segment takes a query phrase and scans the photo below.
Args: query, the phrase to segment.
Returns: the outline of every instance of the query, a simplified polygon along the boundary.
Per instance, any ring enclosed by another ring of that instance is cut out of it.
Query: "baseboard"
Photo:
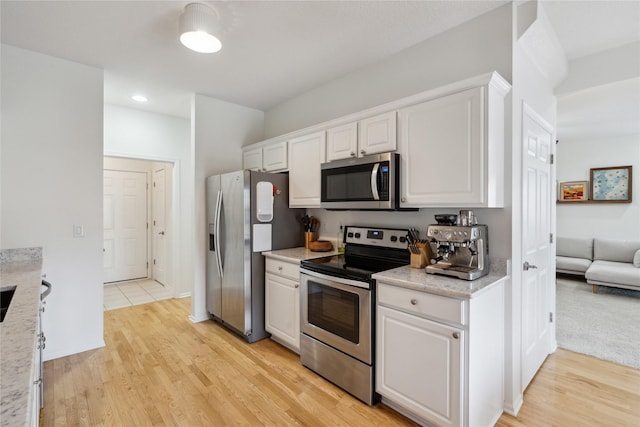
[[[189,315],[189,320],[193,323],[198,323],[209,320],[210,319],[208,314],[204,315],[198,315],[200,316]]]
[[[523,404],[523,394],[519,394],[515,402],[509,402],[505,401],[504,404],[504,412],[514,417],[516,417]]]
[[[43,355],[43,361],[47,361],[56,359],[96,349],[105,347],[106,345],[103,339],[101,339],[96,342],[92,344],[86,345],[73,349],[53,349],[45,355]]]

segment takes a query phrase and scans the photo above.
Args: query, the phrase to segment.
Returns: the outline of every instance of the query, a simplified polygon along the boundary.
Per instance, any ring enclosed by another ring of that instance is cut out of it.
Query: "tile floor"
[[[170,293],[162,284],[150,279],[139,280],[104,284],[104,311],[120,308],[143,304],[170,298],[173,296]]]

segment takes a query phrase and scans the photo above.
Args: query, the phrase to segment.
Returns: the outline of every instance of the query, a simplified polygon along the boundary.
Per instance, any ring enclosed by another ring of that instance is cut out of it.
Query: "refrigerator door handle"
[[[221,252],[220,239],[220,222],[222,202],[222,192],[218,190],[218,194],[216,202],[215,216],[216,230],[215,237],[216,241],[215,243],[217,248],[216,255],[216,263],[220,277],[223,278],[223,269]]]

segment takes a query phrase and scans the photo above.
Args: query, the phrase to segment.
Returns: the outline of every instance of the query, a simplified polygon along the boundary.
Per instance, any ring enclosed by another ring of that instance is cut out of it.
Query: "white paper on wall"
[[[271,251],[272,247],[272,224],[253,224],[253,252]]]
[[[273,218],[273,204],[274,200],[273,193],[273,183],[266,181],[261,181],[257,183],[256,190],[256,210],[257,208],[256,216],[259,222],[270,222]]]

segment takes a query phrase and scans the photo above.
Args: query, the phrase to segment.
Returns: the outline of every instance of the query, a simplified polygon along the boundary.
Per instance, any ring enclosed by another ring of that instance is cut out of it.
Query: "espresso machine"
[[[427,273],[451,276],[466,280],[474,280],[488,274],[489,270],[488,247],[488,227],[484,225],[478,225],[471,211],[460,211],[465,213],[464,219],[458,219],[457,215],[436,215],[437,224],[427,226],[427,237],[430,241],[434,250],[434,256],[425,269]]]

